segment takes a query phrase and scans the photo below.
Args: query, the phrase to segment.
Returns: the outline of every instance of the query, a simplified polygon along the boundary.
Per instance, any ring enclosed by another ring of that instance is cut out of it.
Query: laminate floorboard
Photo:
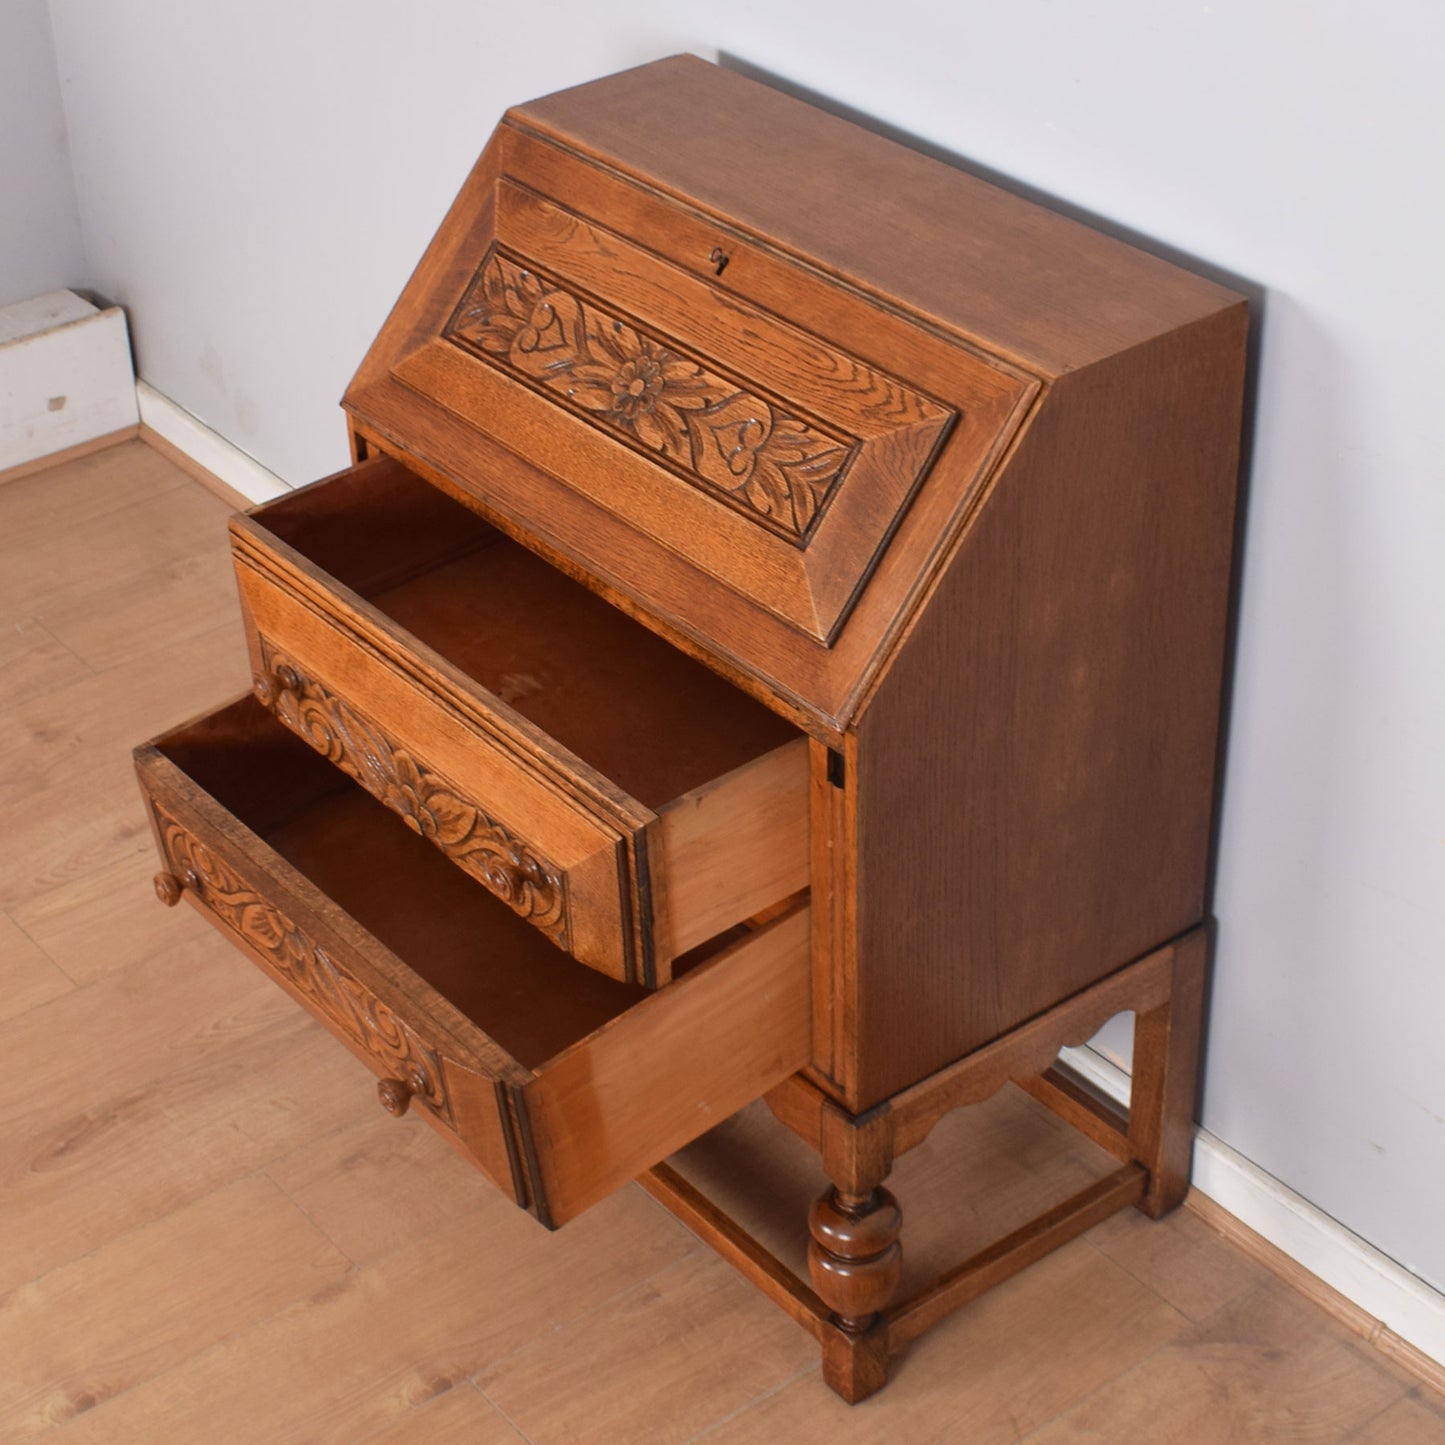
[[[138,439],[0,484],[0,1059],[0,1438],[180,1445],[574,1442],[1078,1442],[1352,1441],[1365,1445],[1445,1443],[1445,1401],[1186,1209],[1158,1224],[1122,1213],[944,1322],[897,1359],[886,1391],[851,1410],[822,1386],[812,1340],[634,1186],[552,1235],[507,1203],[423,1125],[379,1112],[370,1075],[188,909],[162,910],[149,889],[155,860],[127,755],[132,744],[246,688],[246,667],[223,527],[228,507]],[[1024,1096],[1011,1090],[985,1108],[953,1115],[897,1173],[911,1267],[1007,1227],[1032,1196],[1068,1193],[1108,1164]],[[770,1120],[754,1109],[677,1164],[724,1195],[752,1177]],[[821,1186],[806,1157],[779,1151],[775,1202],[748,1222],[800,1260],[805,1202]]]

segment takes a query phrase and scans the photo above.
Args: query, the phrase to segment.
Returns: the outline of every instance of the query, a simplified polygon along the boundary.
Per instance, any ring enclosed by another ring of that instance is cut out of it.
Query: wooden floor
[[[132,744],[245,688],[247,680],[219,501],[138,441],[0,485],[0,1118],[0,1441],[56,1430],[62,1442],[567,1442],[985,1442],[1445,1441],[1443,1402],[1184,1210],[1160,1225],[1120,1215],[954,1317],[903,1355],[884,1394],[851,1411],[821,1386],[812,1341],[633,1186],[554,1236],[504,1202],[417,1120],[394,1120],[378,1109],[370,1076],[189,909],[163,910],[151,892],[154,856],[127,759]],[[1041,1191],[1069,1192],[1098,1164],[1022,1094],[952,1118],[898,1173],[910,1260],[926,1262],[948,1230],[964,1248]],[[770,1120],[753,1110],[682,1162],[726,1191],[755,1172]],[[785,1251],[801,1248],[803,1203],[820,1181],[784,1148],[776,1164],[788,1204],[767,1221]]]

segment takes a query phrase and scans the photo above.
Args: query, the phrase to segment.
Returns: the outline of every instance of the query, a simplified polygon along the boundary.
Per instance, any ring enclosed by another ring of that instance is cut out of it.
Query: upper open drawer
[[[257,695],[276,717],[404,819],[464,871],[579,960],[611,976],[652,986],[669,982],[674,959],[808,884],[807,758],[805,741],[786,723],[389,459],[381,458],[268,504],[233,522],[233,544]]]
[[[723,225],[527,134],[513,131],[487,152],[346,399],[360,427],[431,466],[465,496],[553,543],[591,572],[729,651],[756,610],[812,646],[831,647],[920,492],[941,487],[951,516],[977,488],[1017,422],[1032,387],[1021,375],[780,254],[736,225]],[[681,593],[651,561],[658,548],[689,576],[732,597],[710,607],[701,593]],[[542,491],[533,472],[484,464],[478,442],[498,443],[552,483]]]

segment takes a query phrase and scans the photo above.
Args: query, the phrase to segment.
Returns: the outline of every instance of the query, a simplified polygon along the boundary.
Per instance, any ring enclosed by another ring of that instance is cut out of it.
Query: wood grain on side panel
[[[1202,915],[1212,808],[1247,316],[1243,304],[1055,384],[964,537],[945,575],[867,707],[858,742],[859,882],[856,1073],[849,1103],[861,1108],[924,1076],[1198,921]]]

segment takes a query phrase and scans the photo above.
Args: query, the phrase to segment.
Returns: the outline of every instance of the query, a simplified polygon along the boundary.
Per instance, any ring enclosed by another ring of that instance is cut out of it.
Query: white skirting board
[[[137,425],[137,407],[126,319],[119,306],[102,310],[71,291],[57,291],[0,309],[0,473]]]
[[[1201,1127],[1196,1129],[1191,1182],[1193,1187],[1428,1358],[1445,1366],[1445,1296],[1367,1243]],[[1130,1076],[1089,1047],[1064,1049],[1060,1060],[1115,1101],[1127,1105],[1130,1093]]]
[[[284,481],[143,380],[134,383],[140,422],[251,503],[256,503],[277,497],[291,490]]]

